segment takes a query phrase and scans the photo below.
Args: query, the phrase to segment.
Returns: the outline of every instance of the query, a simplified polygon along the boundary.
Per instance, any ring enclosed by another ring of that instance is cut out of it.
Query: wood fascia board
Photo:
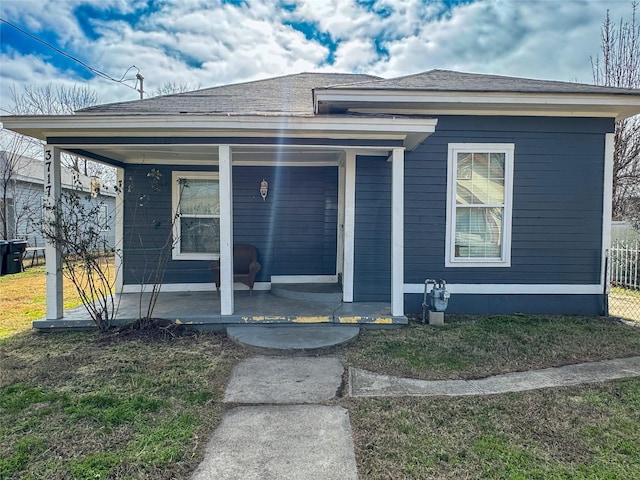
[[[548,109],[520,108],[500,109],[493,106],[475,106],[475,108],[466,107],[454,107],[447,105],[436,105],[429,108],[396,109],[356,108],[350,110],[355,113],[364,113],[368,114],[372,113],[393,114],[418,115],[434,115],[485,116],[527,116],[550,117],[607,118],[613,118],[617,121],[627,118],[634,115],[625,112],[621,113],[609,110],[603,110],[568,108],[564,109]]]
[[[420,119],[397,117],[371,118],[346,117],[242,116],[200,115],[74,115],[72,116],[10,116],[0,117],[5,128],[39,138],[44,141],[48,137],[60,136],[64,132],[73,131],[76,136],[104,135],[114,136],[126,131],[129,135],[144,133],[149,134],[170,132],[174,136],[184,135],[197,136],[211,136],[216,132],[227,137],[231,132],[244,136],[257,136],[260,132],[266,136],[299,135],[316,135],[325,137],[335,135],[348,136],[390,134],[403,135],[434,132],[437,119]]]
[[[461,112],[474,113],[474,105],[482,105],[486,109],[493,107],[494,114],[500,114],[503,106],[519,107],[526,106],[536,106],[535,111],[537,115],[542,115],[546,109],[561,108],[576,115],[583,116],[590,111],[586,107],[598,107],[599,116],[606,112],[606,116],[622,119],[640,113],[640,94],[627,94],[545,93],[489,92],[449,91],[445,92],[383,90],[341,90],[325,90],[316,92],[315,109],[319,111],[320,103],[336,104],[345,107],[349,107],[349,111],[387,113],[402,113],[397,109],[377,108],[373,105],[396,104],[404,104],[413,106],[402,111],[424,114],[446,113],[436,106],[443,104],[456,105]],[[584,112],[576,106],[584,108]]]

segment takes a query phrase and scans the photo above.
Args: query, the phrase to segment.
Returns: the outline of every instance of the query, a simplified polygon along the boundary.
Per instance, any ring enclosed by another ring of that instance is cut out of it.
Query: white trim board
[[[584,294],[587,295],[599,294],[603,293],[603,289],[601,285],[597,284],[446,284],[447,290],[452,294],[515,295],[521,294],[562,295]],[[404,284],[404,294],[424,294],[424,284]]]
[[[325,283],[329,284],[338,282],[338,275],[271,275],[271,284],[293,284],[316,283]]]
[[[612,214],[613,180],[615,140],[615,134],[609,133],[605,135],[604,177],[603,186],[602,250],[601,271],[601,284],[606,286],[608,294],[611,282],[607,275],[606,255],[611,246]]]
[[[216,294],[216,288],[215,283],[178,283],[174,284],[164,284],[160,286],[160,293],[177,292],[197,292],[208,291]],[[122,293],[127,294],[148,292],[153,288],[153,284],[131,284],[123,286]],[[271,289],[271,284],[268,282],[256,282],[254,285],[254,291],[267,291]],[[248,291],[249,287],[240,283],[234,283],[234,290],[244,290]]]
[[[452,294],[494,294],[498,295],[537,294],[549,295],[554,294],[562,295],[579,294],[591,295],[602,293],[602,286],[595,284],[572,285],[568,284],[548,284],[544,285],[538,284],[447,284],[446,288]],[[172,292],[207,291],[216,292],[215,283],[179,283],[175,284],[162,284],[159,292]],[[254,291],[270,291],[272,283],[331,283],[327,282],[284,282],[279,279],[287,276],[276,276],[277,281],[267,282],[255,282]],[[139,293],[152,290],[153,284],[130,284],[123,286],[122,293]],[[404,294],[424,294],[424,284],[404,284]],[[239,283],[234,283],[234,290],[250,290],[246,285]],[[296,276],[292,276],[288,278],[302,278]],[[327,280],[332,276],[324,276]]]

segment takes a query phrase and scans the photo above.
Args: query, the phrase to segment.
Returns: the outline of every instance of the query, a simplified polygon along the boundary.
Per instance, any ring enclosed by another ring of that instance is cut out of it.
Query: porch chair
[[[247,244],[235,244],[233,250],[234,282],[239,282],[248,286],[250,290],[250,295],[252,295],[256,274],[260,271],[261,267],[257,260],[257,251],[254,245]],[[210,269],[214,276],[216,288],[219,294],[220,286],[220,260],[216,260],[210,263]]]

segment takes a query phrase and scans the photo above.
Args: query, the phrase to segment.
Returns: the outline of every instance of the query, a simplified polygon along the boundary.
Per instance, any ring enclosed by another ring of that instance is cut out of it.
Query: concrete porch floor
[[[316,302],[283,298],[274,296],[269,292],[255,291],[251,297],[248,291],[236,291],[234,295],[235,299],[235,313],[227,316],[220,315],[220,296],[215,292],[161,292],[153,313],[153,317],[174,320],[203,329],[223,329],[230,325],[247,324],[316,324],[403,325],[408,323],[406,316],[392,316],[390,304],[383,302],[361,302],[353,303],[331,302]],[[52,320],[44,319],[33,321],[33,328],[38,329],[65,328],[81,328],[92,327],[93,323],[83,306],[65,310],[63,319]],[[140,305],[144,313],[150,294],[128,293],[118,295],[116,299],[119,303],[116,319],[117,324],[129,322],[140,317]]]

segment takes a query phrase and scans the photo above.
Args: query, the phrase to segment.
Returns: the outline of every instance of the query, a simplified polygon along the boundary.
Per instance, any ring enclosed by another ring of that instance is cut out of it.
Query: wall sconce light
[[[264,179],[263,178],[260,184],[260,194],[264,202],[265,201],[268,194],[268,182]]]

